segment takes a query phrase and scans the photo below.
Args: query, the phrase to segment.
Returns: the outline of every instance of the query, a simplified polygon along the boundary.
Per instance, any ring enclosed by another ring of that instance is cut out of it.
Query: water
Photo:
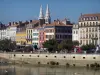
[[[100,75],[100,70],[96,70],[84,68],[80,68],[72,67],[74,68],[68,67],[70,68],[62,67],[63,68],[57,67],[48,67],[44,66],[46,67],[42,67],[28,66],[24,66],[26,65],[21,66],[15,65],[16,66],[12,65],[0,65],[0,75]]]

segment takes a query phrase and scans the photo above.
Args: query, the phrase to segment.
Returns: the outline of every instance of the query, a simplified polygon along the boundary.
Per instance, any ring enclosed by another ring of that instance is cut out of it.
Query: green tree
[[[79,41],[73,41],[73,45],[75,46],[79,46]]]
[[[61,43],[62,45],[62,49],[66,49],[70,51],[72,49],[73,45],[73,43],[71,39],[65,39],[67,40],[63,40]]]
[[[82,50],[87,51],[89,52],[90,50],[95,48],[97,47],[93,44],[86,44],[88,45],[83,45],[81,46]]]
[[[5,39],[4,40],[0,40],[0,50],[7,51],[9,51],[10,49],[10,51],[15,49],[16,45],[16,42],[12,42],[11,40]]]
[[[51,40],[47,40],[47,41],[43,43],[43,47],[48,49],[49,52],[56,52],[54,51],[59,50],[57,49],[58,45],[57,41],[54,39],[49,39]]]

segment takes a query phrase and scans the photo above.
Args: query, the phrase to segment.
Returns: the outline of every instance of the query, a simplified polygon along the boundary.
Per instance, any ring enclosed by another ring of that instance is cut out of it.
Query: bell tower
[[[46,24],[50,24],[51,22],[51,20],[49,8],[48,3],[47,5],[45,18],[45,22]]]
[[[42,26],[45,22],[43,11],[42,6],[41,4],[40,8],[39,19],[38,17],[39,21],[39,25]]]

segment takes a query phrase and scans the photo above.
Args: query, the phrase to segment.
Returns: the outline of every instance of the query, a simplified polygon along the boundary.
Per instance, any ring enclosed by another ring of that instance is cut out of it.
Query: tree
[[[82,50],[89,52],[93,49],[95,49],[97,47],[93,44],[86,44],[88,45],[83,45],[81,46]]]
[[[54,39],[49,39],[51,40],[47,40],[47,41],[43,43],[43,47],[48,49],[49,52],[55,52],[57,50],[58,44],[56,40]]]
[[[63,50],[64,49],[66,49],[70,51],[72,49],[73,45],[73,43],[71,39],[67,39],[65,40],[64,40],[61,42]]]
[[[73,41],[73,45],[75,46],[79,46],[79,41]]]
[[[0,50],[6,51],[10,51],[14,50],[16,46],[16,42],[12,42],[11,40],[5,39],[4,40],[0,40]]]

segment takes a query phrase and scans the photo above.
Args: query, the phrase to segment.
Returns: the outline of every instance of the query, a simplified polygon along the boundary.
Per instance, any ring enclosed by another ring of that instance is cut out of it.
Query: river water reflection
[[[83,68],[70,68],[62,67],[64,68],[52,67],[41,67],[27,66],[21,66],[15,65],[17,66],[11,65],[2,65],[4,66],[0,65],[0,75],[100,75],[100,70],[96,70]]]

